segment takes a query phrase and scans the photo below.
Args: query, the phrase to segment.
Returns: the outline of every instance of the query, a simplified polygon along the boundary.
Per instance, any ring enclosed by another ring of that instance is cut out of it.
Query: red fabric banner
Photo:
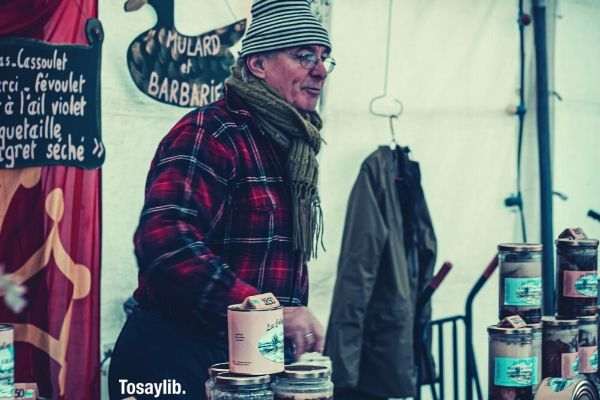
[[[100,269],[101,171],[66,167],[44,167],[13,170],[0,170],[0,260],[11,280],[25,286],[27,305],[22,312],[15,314],[0,301],[0,322],[13,324],[15,331],[15,382],[37,382],[42,396],[54,399],[83,400],[100,399],[99,365]],[[30,37],[54,43],[86,44],[85,25],[87,19],[97,17],[97,0],[13,0],[0,3],[0,36]]]

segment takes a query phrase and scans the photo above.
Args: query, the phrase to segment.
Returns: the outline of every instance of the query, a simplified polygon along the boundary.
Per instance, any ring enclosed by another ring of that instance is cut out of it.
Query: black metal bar
[[[456,315],[452,316],[434,320],[429,323],[433,326],[434,325],[438,325],[454,321],[463,320],[464,320],[464,316],[462,315]]]
[[[534,0],[532,10],[534,25],[534,33],[536,69],[537,119],[540,180],[541,224],[541,235],[543,247],[542,261],[543,265],[542,275],[543,287],[543,307],[544,315],[554,315],[554,290],[553,245],[553,220],[551,154],[550,135],[549,106],[548,71],[546,32],[546,0]]]
[[[458,325],[459,320],[464,322],[465,319],[463,315],[457,315],[448,317],[436,320],[430,321],[428,325],[431,330],[435,328],[438,333],[438,340],[442,340],[438,344],[438,357],[439,373],[436,379],[431,382],[430,386],[432,393],[432,397],[434,400],[439,399],[435,391],[435,384],[437,383],[443,386],[445,381],[441,378],[445,375],[445,369],[444,360],[442,359],[445,349],[443,341],[443,333],[439,334],[443,329],[444,325],[449,324]],[[458,360],[458,347],[453,342],[453,378],[453,383],[456,383],[458,378],[458,366],[454,360]],[[429,351],[425,341],[422,341],[422,351],[425,353]],[[440,386],[440,399],[444,399],[445,394]],[[456,389],[454,395],[454,400],[458,400]],[[430,371],[429,376],[434,376],[434,371]],[[430,369],[432,365],[426,364],[427,368]],[[417,395],[420,399],[420,391],[418,391]],[[458,388],[457,383],[453,387]],[[454,328],[453,330],[453,337],[454,335]]]
[[[472,330],[473,320],[473,303],[475,297],[498,266],[498,259],[495,255],[486,268],[469,293],[467,297],[465,308],[465,363],[466,367],[465,382],[465,396],[467,400],[472,400],[473,396],[473,378],[476,373],[476,368],[473,344],[473,334]]]
[[[452,356],[453,370],[453,400],[459,400],[458,385],[458,335],[457,322],[455,319],[452,323],[452,344],[453,352]]]
[[[439,400],[436,390],[435,385],[438,379],[435,376],[435,371],[432,365],[426,360],[425,363],[428,376],[431,378],[431,383],[429,384],[433,400]],[[424,354],[426,354],[427,350],[427,346],[424,342],[424,350],[425,350]],[[442,395],[442,400],[443,398],[443,393]]]
[[[474,353],[472,353],[473,377],[472,375],[473,383],[474,381],[478,400],[483,400],[483,396],[479,378],[477,365]]]
[[[413,339],[415,350],[421,350],[422,353],[415,351],[419,358],[417,360],[416,365],[419,366],[422,360],[426,370],[425,373],[430,377],[431,381],[430,387],[433,399],[438,400],[435,389],[435,385],[436,379],[434,370],[428,361],[428,355],[430,351],[425,333],[432,325],[430,321],[425,331],[421,333],[421,319],[422,313],[434,293],[446,277],[453,267],[451,263],[447,261],[442,264],[440,269],[419,295],[417,299],[415,318],[415,326]],[[415,400],[420,400],[421,396],[420,389],[421,385],[420,376],[425,374],[418,370],[417,379],[418,381]]]
[[[439,377],[439,388],[440,398],[444,400],[445,394],[445,378],[444,355],[444,343],[443,324],[438,324],[438,353]]]

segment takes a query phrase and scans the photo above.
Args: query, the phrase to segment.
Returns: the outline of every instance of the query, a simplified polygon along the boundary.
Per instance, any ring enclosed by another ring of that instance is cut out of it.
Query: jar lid
[[[489,334],[515,335],[531,334],[532,332],[532,328],[528,327],[516,328],[509,328],[499,327],[496,325],[492,325],[487,328]]]
[[[581,247],[598,248],[599,240],[595,239],[570,239],[563,238],[555,240],[556,247]]]
[[[283,375],[288,378],[299,379],[324,378],[329,378],[331,374],[330,370],[327,366],[310,364],[295,364],[286,366]]]
[[[228,385],[239,386],[261,384],[268,384],[270,381],[270,375],[257,375],[259,376],[245,375],[237,374],[229,372],[225,372],[220,374],[215,377],[216,382],[220,384],[224,384]]]
[[[229,363],[225,362],[226,363],[220,363],[212,365],[208,370],[209,376],[213,378],[219,374],[226,373],[224,372],[229,372]]]
[[[503,243],[498,245],[498,250],[502,251],[523,252],[537,252],[542,251],[544,245],[536,243]]]
[[[577,319],[558,319],[554,317],[549,316],[546,316],[542,317],[542,322],[543,326],[554,326],[573,327],[578,326],[579,322]]]

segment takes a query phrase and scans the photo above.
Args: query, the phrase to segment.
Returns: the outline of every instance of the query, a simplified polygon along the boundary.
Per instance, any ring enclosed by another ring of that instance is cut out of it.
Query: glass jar
[[[530,400],[532,396],[532,383],[537,380],[535,364],[532,347],[532,329],[528,327],[520,328],[504,328],[491,325],[488,329],[489,339],[489,372],[488,399],[493,400],[513,399],[518,400]]]
[[[542,323],[532,324],[527,326],[532,329],[532,352],[534,359],[534,367],[536,372],[532,375],[532,379],[533,391],[535,394],[536,389],[542,378]]]
[[[529,324],[539,323],[542,315],[542,244],[513,244],[507,243],[498,245],[499,255],[499,273],[500,277],[499,292],[499,319],[514,315],[519,315]]]
[[[226,372],[217,375],[215,378],[215,385],[212,394],[212,400],[273,400],[273,392],[270,387],[270,375],[263,375],[255,376],[234,374],[230,372]]]
[[[596,315],[597,309],[597,258],[598,240],[592,239],[557,239],[556,243],[557,263],[557,315],[563,318],[574,318],[591,315]]]
[[[571,378],[577,375],[579,371],[578,345],[579,331],[578,320],[560,320],[553,317],[544,317],[542,320],[542,378],[553,377]]]
[[[578,318],[579,324],[579,338],[578,340],[580,364],[580,372],[586,374],[595,374],[598,370],[598,325],[598,316],[587,316]]]
[[[333,384],[330,379],[331,371],[328,367],[311,364],[293,364],[286,367],[284,372],[278,376],[273,388],[274,394],[276,400],[333,400]]]
[[[225,363],[220,363],[212,365],[208,370],[208,378],[205,383],[205,391],[207,400],[213,400],[213,391],[215,384],[217,374],[218,375],[229,371],[229,365],[226,361]]]

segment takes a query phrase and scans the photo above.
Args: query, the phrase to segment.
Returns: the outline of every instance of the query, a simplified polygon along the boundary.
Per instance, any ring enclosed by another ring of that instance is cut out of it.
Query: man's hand
[[[307,307],[284,307],[283,311],[284,327],[284,335],[292,340],[295,348],[294,354],[296,359],[305,352],[317,352],[322,353],[324,345],[324,330],[322,325],[315,317]]]

